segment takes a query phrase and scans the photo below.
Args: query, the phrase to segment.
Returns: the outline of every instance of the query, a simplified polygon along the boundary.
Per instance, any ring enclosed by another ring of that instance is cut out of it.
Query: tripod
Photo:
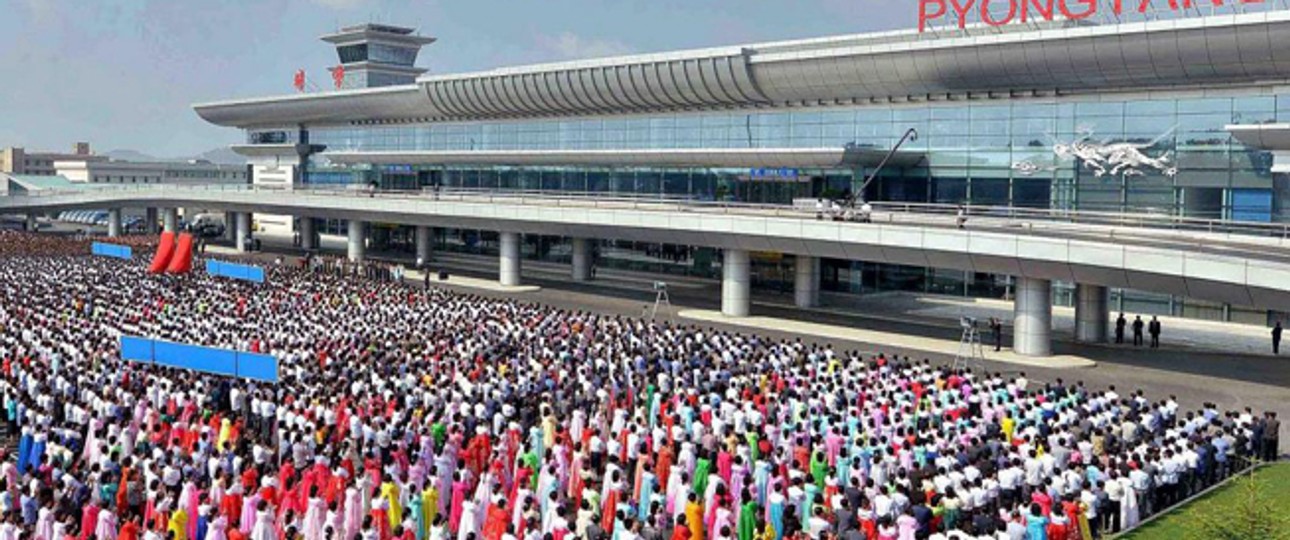
[[[656,298],[649,318],[652,320],[656,319],[659,309],[661,306],[665,308],[665,314],[671,307],[670,299],[666,283],[662,282],[655,282],[654,287],[656,294]]]
[[[962,334],[958,350],[951,369],[971,368],[973,363],[984,369],[984,349],[981,341],[981,337],[977,327],[977,321],[969,317],[961,317],[960,322]]]

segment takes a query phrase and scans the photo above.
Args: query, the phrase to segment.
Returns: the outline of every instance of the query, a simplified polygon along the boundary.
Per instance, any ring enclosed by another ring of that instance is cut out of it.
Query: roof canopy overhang
[[[900,33],[870,34],[516,67],[469,73],[419,77],[416,84],[372,90],[345,91],[201,104],[194,106],[200,117],[219,125],[245,128],[308,124],[396,121],[407,122],[633,114],[789,106],[810,106],[940,99],[950,96],[994,96],[1195,87],[1240,84],[1278,84],[1290,79],[1290,10],[1110,25],[1009,28],[1005,31],[984,29],[937,38]]]
[[[6,187],[12,190],[27,192],[62,190],[87,189],[93,187],[93,184],[77,183],[72,182],[62,175],[47,176],[27,175],[17,175],[0,173],[0,179],[7,183]]]
[[[767,148],[763,149],[674,149],[652,150],[546,150],[524,151],[421,151],[399,152],[329,152],[322,155],[334,163],[350,164],[500,165],[529,166],[686,167],[755,168],[761,167],[834,168],[852,169],[876,166],[887,155],[886,151],[851,148]],[[915,166],[923,162],[924,154],[915,152],[897,152],[887,164],[891,166]]]
[[[271,144],[249,145],[234,145],[230,147],[233,152],[246,157],[303,157],[325,150],[325,145],[291,144]]]
[[[1247,147],[1270,151],[1275,158],[1271,169],[1273,173],[1290,173],[1290,123],[1279,123],[1277,124],[1260,124],[1230,125],[1226,126],[1226,130]]]

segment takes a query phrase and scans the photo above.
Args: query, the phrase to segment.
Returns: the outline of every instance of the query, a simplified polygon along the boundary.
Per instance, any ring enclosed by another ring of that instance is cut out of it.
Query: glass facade
[[[637,150],[651,149],[836,148],[848,146],[888,151],[908,128],[917,130],[919,137],[901,148],[926,157],[918,167],[887,167],[865,195],[870,200],[1133,212],[1262,222],[1290,220],[1290,177],[1271,174],[1271,153],[1247,148],[1227,134],[1226,125],[1290,122],[1290,96],[1235,90],[1228,96],[1123,99],[1110,95],[1069,98],[953,101],[913,104],[502,121],[452,122],[383,126],[310,127],[309,140],[332,151]],[[391,189],[417,189],[429,186],[499,190],[538,190],[788,204],[795,198],[841,196],[856,188],[871,169],[803,169],[792,179],[756,179],[745,169],[697,168],[386,165],[336,165],[322,155],[311,158],[304,181],[317,184],[376,183]],[[1011,289],[1011,278],[955,270],[915,268],[850,261],[823,261],[822,288],[837,292],[860,293],[891,290],[1004,298]],[[675,246],[627,244],[606,239],[599,247],[605,265],[715,277],[712,250]],[[1131,291],[1115,291],[1111,307],[1128,311],[1263,323],[1267,313]],[[755,260],[754,283],[768,290],[792,289],[792,261]],[[450,230],[439,239],[440,249],[478,251],[492,244],[488,233]],[[526,252],[530,257],[560,260],[564,251],[560,239],[535,237]],[[291,128],[248,132],[251,143],[295,135]],[[1069,305],[1072,285],[1057,284],[1056,302]],[[406,231],[396,231],[389,238],[404,239]]]
[[[344,64],[368,61],[368,45],[365,43],[342,46],[337,47],[338,56],[341,63]]]
[[[310,130],[311,142],[326,145],[329,151],[631,150],[644,149],[820,148],[850,146],[888,150],[909,127],[918,130],[919,138],[901,149],[927,155],[923,166],[887,171],[868,197],[883,200],[1145,212],[1255,221],[1278,220],[1268,153],[1245,148],[1224,130],[1226,125],[1290,121],[1290,95],[1237,95],[1205,98],[1077,101],[1012,100],[961,104],[941,103],[912,106],[794,109],[779,111],[702,113],[516,121],[441,123],[389,126],[318,127]],[[441,172],[444,185],[504,189],[544,189],[715,197],[724,180],[737,183],[742,171],[593,169],[451,168],[416,166]],[[788,202],[794,196],[820,196],[817,189],[779,189],[772,202]],[[803,173],[807,177],[850,176],[853,170],[820,170]],[[335,172],[337,168],[319,162],[319,172]],[[740,190],[727,186],[734,199]]]
[[[411,66],[415,64],[416,58],[419,51],[419,47],[399,47],[382,44],[372,44],[368,46],[369,60],[375,62],[406,66]]]
[[[338,58],[342,64],[349,64],[369,61],[404,66],[414,66],[420,47],[412,46],[405,46],[401,47],[383,44],[358,43],[358,44],[338,46],[337,50]]]

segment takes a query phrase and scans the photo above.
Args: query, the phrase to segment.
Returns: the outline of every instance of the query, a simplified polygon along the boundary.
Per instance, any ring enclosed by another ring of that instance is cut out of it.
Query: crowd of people
[[[316,254],[309,254],[305,257],[298,259],[300,267],[306,269],[315,274],[326,274],[336,276],[347,276],[362,277],[368,280],[382,282],[402,282],[407,276],[406,269],[403,265],[380,261],[371,260],[358,263],[352,262],[342,257],[328,256]],[[281,266],[281,256],[276,261]]]
[[[1043,384],[995,373],[975,373],[892,356],[870,356],[816,344],[486,298],[286,265],[271,267],[265,285],[191,275],[148,275],[140,262],[90,258],[43,236],[0,235],[0,382],[5,422],[19,443],[0,466],[0,540],[613,540],[948,539],[1085,540],[1126,528],[1262,458],[1277,456],[1279,424],[1273,413],[1182,408],[1174,399],[1056,380]],[[268,384],[122,361],[118,344],[121,334],[272,354],[279,362],[280,381]]]

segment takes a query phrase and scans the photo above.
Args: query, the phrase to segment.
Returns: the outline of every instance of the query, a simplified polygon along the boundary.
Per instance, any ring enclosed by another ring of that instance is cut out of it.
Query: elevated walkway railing
[[[557,207],[581,207],[651,211],[680,212],[814,219],[818,214],[813,207],[706,200],[689,197],[661,196],[630,196],[601,192],[463,189],[379,190],[351,185],[330,187],[318,186],[296,187],[288,192],[295,194],[413,200],[429,200]],[[1130,213],[1101,211],[1031,208],[1004,206],[962,206],[951,204],[899,202],[870,202],[875,222],[912,223],[929,216],[953,224],[962,207],[968,220],[989,219],[1000,225],[1030,226],[1039,223],[1104,226],[1169,231],[1187,231],[1269,238],[1290,239],[1290,223],[1269,223],[1188,217],[1148,211]],[[0,197],[0,209],[4,209],[6,199],[16,205],[39,206],[41,201],[62,197],[93,196],[98,194],[147,193],[151,198],[195,192],[246,192],[287,193],[283,189],[234,184],[151,184],[147,185],[98,186],[74,190],[43,190]],[[825,219],[833,219],[832,213],[826,211]]]

